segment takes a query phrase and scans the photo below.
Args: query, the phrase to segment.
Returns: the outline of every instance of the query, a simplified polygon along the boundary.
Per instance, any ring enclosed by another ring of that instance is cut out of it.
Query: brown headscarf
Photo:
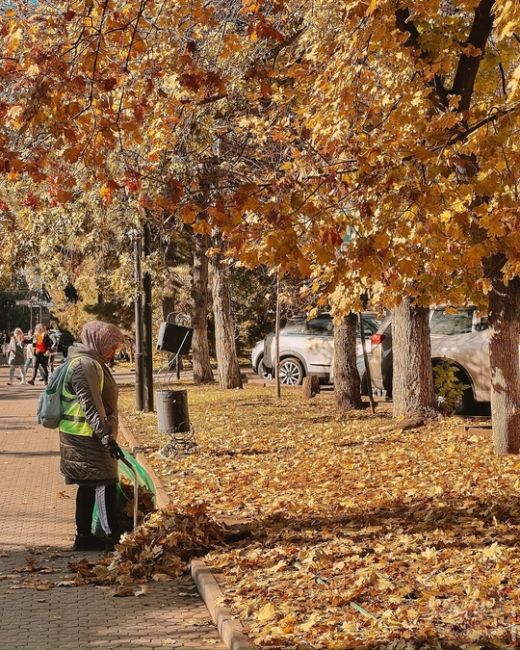
[[[104,359],[114,346],[124,343],[124,336],[117,326],[97,320],[88,322],[83,326],[81,334],[81,341],[85,346],[99,355]]]

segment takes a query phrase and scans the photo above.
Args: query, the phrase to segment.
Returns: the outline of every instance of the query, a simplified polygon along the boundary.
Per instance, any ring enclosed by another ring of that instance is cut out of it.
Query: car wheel
[[[257,365],[257,373],[260,377],[264,379],[269,380],[273,379],[273,373],[272,369],[268,369],[264,364],[263,361],[263,357],[261,357],[259,362]]]
[[[287,357],[280,362],[280,383],[288,385],[299,385],[303,383],[304,372],[302,364],[298,359],[291,357]]]

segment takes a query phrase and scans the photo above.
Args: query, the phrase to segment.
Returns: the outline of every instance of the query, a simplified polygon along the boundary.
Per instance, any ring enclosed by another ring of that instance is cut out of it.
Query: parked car
[[[477,402],[490,402],[490,371],[488,347],[489,334],[487,330],[487,319],[478,315],[475,307],[462,308],[455,310],[440,307],[430,309],[431,353],[433,367],[445,358],[458,368],[458,375],[461,381],[470,387],[464,392],[463,403],[464,411],[472,410]],[[386,316],[377,331],[371,336],[372,349],[369,362],[373,389],[386,393],[388,397],[392,397],[393,371],[392,332],[391,316]],[[359,358],[358,363],[361,378],[362,392],[367,393],[367,383],[363,361]]]
[[[291,319],[280,333],[280,379],[282,383],[290,385],[298,385],[302,383],[305,376],[309,374],[316,375],[322,380],[328,381],[330,376],[333,357],[334,343],[333,320],[330,314],[324,313],[309,321],[304,318]],[[272,332],[266,338],[264,344],[264,353],[261,359],[262,367],[262,372],[274,377],[275,355],[275,337]],[[365,334],[370,347],[370,338],[377,330],[379,322],[373,314],[364,314],[363,319]],[[357,341],[357,353],[361,355],[362,349],[358,324]]]

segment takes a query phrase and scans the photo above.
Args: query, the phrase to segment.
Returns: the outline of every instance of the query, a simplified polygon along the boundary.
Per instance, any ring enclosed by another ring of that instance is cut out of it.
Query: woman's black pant
[[[105,534],[117,543],[119,539],[120,534],[118,522],[118,517],[116,484],[103,486],[79,486],[76,497],[76,526],[78,535],[91,535],[92,521],[94,505],[98,505],[99,519],[102,528]]]
[[[48,367],[48,356],[40,352],[35,353],[35,358],[34,367],[32,381],[34,382],[37,374],[38,368],[41,367],[43,374],[44,379],[47,384],[49,376]]]

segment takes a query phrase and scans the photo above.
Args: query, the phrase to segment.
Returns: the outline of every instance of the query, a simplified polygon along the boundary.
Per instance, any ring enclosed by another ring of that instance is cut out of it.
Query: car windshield
[[[323,336],[333,336],[333,318],[328,314],[322,314],[317,317],[308,321],[302,318],[295,318],[288,321],[284,328],[284,334],[303,334]],[[379,322],[370,316],[363,316],[363,321],[365,332],[365,336],[369,336],[378,330]],[[356,336],[360,339],[360,333],[359,322],[356,325]]]
[[[365,332],[365,337],[369,337],[377,331],[379,326],[379,322],[371,317],[363,316],[363,324]],[[356,327],[356,335],[359,339],[360,335],[359,326],[359,321]]]
[[[302,333],[305,331],[306,321],[304,318],[292,318],[294,319],[289,319],[283,328],[284,333]]]
[[[468,333],[472,331],[473,314],[474,310],[469,308],[467,309],[459,309],[455,312],[451,313],[441,309],[435,309],[432,313],[430,324],[431,334],[436,335],[454,335]]]
[[[332,318],[328,315],[323,315],[313,319],[307,321],[306,326],[306,331],[311,334],[326,335],[332,335],[333,331],[333,323]]]

